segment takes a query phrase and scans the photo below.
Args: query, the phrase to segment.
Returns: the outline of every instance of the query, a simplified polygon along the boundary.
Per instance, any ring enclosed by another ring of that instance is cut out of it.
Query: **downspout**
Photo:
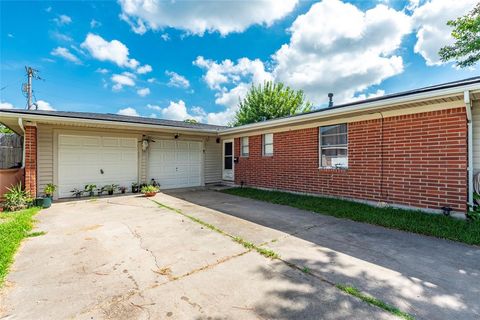
[[[25,146],[26,146],[25,142],[26,138],[25,136],[26,134],[25,129],[23,124],[23,120],[22,118],[18,118],[18,124],[20,127],[23,133],[23,140],[22,157],[22,165],[21,169],[24,169],[25,167]]]
[[[471,208],[473,205],[473,195],[474,191],[473,186],[473,134],[472,115],[470,93],[467,89],[464,93],[464,101],[466,109],[467,123],[467,129],[468,157],[468,204]]]

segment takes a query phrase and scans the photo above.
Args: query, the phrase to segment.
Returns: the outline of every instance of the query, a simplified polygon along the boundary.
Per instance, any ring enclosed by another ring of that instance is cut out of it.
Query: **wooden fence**
[[[8,133],[0,133],[0,169],[6,169],[11,168],[20,167],[22,162],[23,144],[22,137],[16,134]]]

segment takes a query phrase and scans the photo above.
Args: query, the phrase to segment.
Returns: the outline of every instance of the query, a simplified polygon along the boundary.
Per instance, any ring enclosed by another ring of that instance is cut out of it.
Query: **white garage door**
[[[68,135],[60,134],[58,137],[58,187],[59,197],[67,197],[71,196],[71,192],[74,188],[83,189],[86,184],[96,184],[98,188],[108,184],[116,184],[123,186],[130,187],[132,182],[137,182],[138,172],[138,168],[137,139],[133,138],[102,136],[88,136]]]
[[[149,149],[149,182],[152,178],[160,183],[161,188],[165,189],[187,187],[200,186],[202,183],[201,174],[202,176],[202,143],[194,141],[158,140],[150,144]]]

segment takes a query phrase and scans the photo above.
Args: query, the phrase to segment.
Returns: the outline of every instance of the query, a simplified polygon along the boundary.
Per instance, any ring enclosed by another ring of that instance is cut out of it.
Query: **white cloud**
[[[10,33],[9,33],[6,35],[10,38],[14,38],[14,34]]]
[[[168,84],[168,85],[173,87],[188,88],[190,87],[190,82],[183,76],[175,72],[166,70],[165,74],[170,77]]]
[[[90,28],[93,28],[91,29],[98,27],[100,27],[102,24],[98,21],[94,19],[93,18],[90,22]]]
[[[251,81],[255,83],[261,83],[264,81],[272,80],[271,74],[265,70],[264,63],[258,59],[252,60],[245,58],[238,59],[236,63],[228,59],[225,60],[220,63],[207,59],[201,56],[199,56],[194,62],[195,65],[207,71],[203,78],[211,89],[221,90],[222,85],[229,83],[237,83],[241,82],[243,78],[251,78]]]
[[[205,113],[202,108],[198,107],[194,107],[189,111],[184,101],[179,99],[177,102],[173,101],[170,101],[169,105],[165,107],[161,107],[157,105],[148,104],[147,108],[158,111],[160,114],[161,118],[173,120],[177,120],[182,121],[188,119],[194,119],[199,122],[203,122]]]
[[[51,51],[51,55],[61,57],[69,61],[73,62],[77,64],[80,64],[81,62],[78,57],[71,53],[68,48],[62,47],[57,47]]]
[[[116,64],[121,67],[126,67],[134,69],[139,66],[139,62],[135,59],[129,57],[129,51],[128,47],[121,42],[117,40],[107,41],[100,36],[90,33],[88,33],[85,40],[81,45],[81,47],[86,49],[93,57],[101,61],[110,61]]]
[[[50,12],[52,11],[52,7],[50,6],[46,8],[45,7],[45,12],[49,13]]]
[[[327,92],[334,92],[336,97],[335,102],[343,102],[353,99],[355,95],[376,84],[380,84],[383,80],[403,72],[403,58],[395,53],[401,45],[402,38],[411,31],[410,18],[403,12],[395,10],[381,4],[364,12],[352,5],[336,0],[325,0],[313,5],[308,12],[297,17],[290,28],[291,34],[290,42],[282,46],[273,56],[274,66],[273,75],[277,81],[283,82],[297,89],[303,89],[310,100],[316,104],[327,103]]]
[[[266,81],[273,80],[272,74],[266,70],[263,62],[258,59],[252,60],[245,58],[240,58],[236,63],[228,59],[218,63],[199,56],[193,64],[207,71],[203,78],[209,87],[216,91],[215,98],[215,103],[226,107],[224,111],[208,113],[205,118],[208,123],[217,124],[226,124],[232,120],[237,110],[239,101],[244,98],[252,84],[260,84]]]
[[[111,78],[112,82],[114,82],[114,85],[112,86],[112,90],[117,91],[121,90],[124,86],[128,86],[132,87],[135,86],[135,77],[136,76],[131,73],[127,72],[123,72],[122,74],[113,74]]]
[[[70,17],[66,15],[62,14],[63,15],[59,15],[56,19],[55,17],[53,20],[58,26],[61,26],[66,25],[71,23],[72,21],[71,17]]]
[[[136,72],[139,74],[145,74],[151,72],[153,70],[151,66],[147,64],[146,65],[139,67]]]
[[[161,107],[157,105],[147,104],[147,108],[158,111],[161,111],[162,109]]]
[[[383,96],[384,94],[385,96],[385,91],[380,89],[379,88],[376,92],[368,93],[363,93],[356,96],[350,101],[359,101],[367,99],[370,99]]]
[[[150,89],[148,88],[141,88],[137,90],[137,94],[142,97],[144,97],[150,94]]]
[[[140,116],[137,111],[134,108],[130,107],[126,107],[128,108],[120,109],[117,113],[117,114],[127,116]]]
[[[128,23],[134,33],[142,35],[147,32],[147,28],[142,20],[138,18],[138,19],[131,18],[126,14],[122,12],[119,16],[121,20],[122,20]]]
[[[192,34],[202,35],[206,32],[219,32],[222,36],[234,32],[242,32],[252,25],[259,24],[268,26],[292,12],[298,0],[274,0],[252,1],[231,1],[226,5],[220,5],[215,1],[163,1],[141,0],[119,0],[122,10],[121,19],[127,21],[136,33],[143,34],[149,29],[157,30],[170,27],[182,30]]]
[[[0,102],[0,109],[12,109],[14,108],[13,104],[6,102]]]
[[[39,100],[35,103],[37,103],[37,108],[38,110],[51,111],[55,111],[56,109],[47,102],[43,100]]]
[[[97,68],[95,72],[103,74],[105,74],[109,73],[109,70],[105,68]]]
[[[69,36],[65,34],[61,33],[57,31],[54,31],[50,33],[53,38],[60,41],[67,42],[71,42],[73,41],[72,37]]]
[[[154,78],[150,78],[146,80],[148,81],[147,82],[149,83],[153,83],[157,80]]]
[[[165,41],[169,41],[170,39],[170,38],[169,34],[165,33],[164,33],[159,36]]]
[[[417,29],[417,41],[414,48],[415,52],[421,55],[429,66],[442,64],[439,57],[438,52],[442,46],[453,44],[454,40],[451,36],[451,27],[447,26],[446,22],[468,13],[479,0],[444,1],[446,0],[431,0],[420,6],[417,6],[413,12],[413,18],[415,26]]]

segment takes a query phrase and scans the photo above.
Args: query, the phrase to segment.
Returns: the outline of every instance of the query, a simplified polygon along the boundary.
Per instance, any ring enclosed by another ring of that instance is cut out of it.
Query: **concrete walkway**
[[[45,231],[47,235],[26,239],[19,251],[0,296],[0,319],[262,319],[393,319],[393,315],[344,293],[328,283],[291,267],[279,260],[272,260],[245,248],[228,237],[211,230],[171,210],[166,209],[143,197],[127,196],[91,200],[56,203],[49,209],[39,212],[36,231]],[[213,192],[191,192],[180,194],[197,202],[208,201],[207,206],[224,203],[223,213],[164,194],[157,195],[156,200],[182,209],[248,240],[258,242],[277,239],[271,246],[287,258],[316,269],[335,270],[341,263],[334,251],[307,239],[306,219],[323,223],[320,218],[301,213],[305,220],[299,220],[293,232],[285,230],[296,218],[287,216],[297,212],[285,211],[285,225],[276,227],[268,217],[282,216],[277,207],[250,203],[246,200],[227,196]],[[462,304],[457,308],[461,313],[466,299],[461,295],[455,299],[449,296],[438,300]],[[230,214],[238,209],[247,219],[238,218]],[[466,278],[472,280],[471,269],[465,269]],[[321,255],[330,257],[329,261],[318,262]],[[255,216],[264,217],[264,221],[253,222]],[[470,248],[471,259],[479,252]],[[471,316],[473,312],[457,314]],[[342,266],[350,270],[354,266]],[[352,279],[362,275],[357,273]]]
[[[412,314],[418,319],[480,319],[480,248],[437,238],[423,236],[311,213],[285,206],[270,204],[211,191],[177,191],[168,193],[174,198],[162,197],[161,201],[210,223],[230,233],[259,244],[265,243],[285,260],[298,266],[308,267],[312,273],[335,283],[350,284],[403,310]]]

